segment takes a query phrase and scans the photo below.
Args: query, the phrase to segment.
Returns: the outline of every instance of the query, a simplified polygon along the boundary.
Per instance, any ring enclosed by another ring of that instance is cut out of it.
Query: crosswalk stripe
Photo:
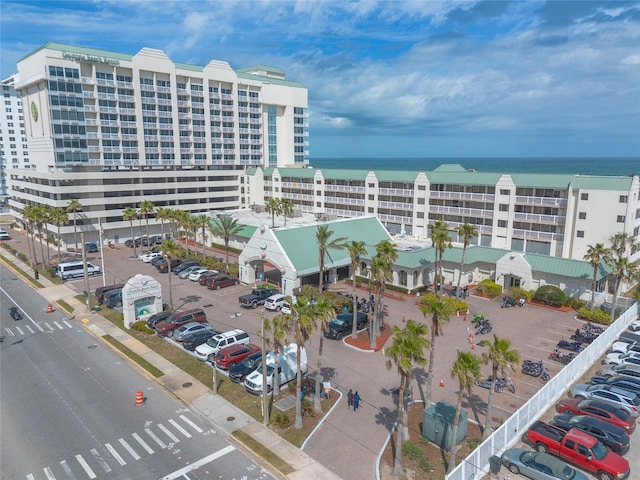
[[[202,433],[203,431],[202,429],[184,415],[180,415],[180,417],[184,422],[188,424],[195,430],[199,433]]]
[[[27,480],[35,480],[35,478],[33,474],[27,474],[26,476]]]
[[[177,443],[181,440],[178,438],[163,425],[161,424],[157,424],[160,429],[175,443]]]
[[[7,328],[5,328],[5,329],[10,336],[15,336],[15,335],[12,331],[11,329]]]
[[[53,321],[53,322],[56,326],[58,329],[62,330],[65,328],[61,326],[57,321]]]
[[[105,444],[106,447],[119,464],[123,466],[126,465],[126,461],[118,454],[118,452],[108,443]]]
[[[131,455],[135,460],[140,460],[141,458],[137,453],[124,439],[120,438],[119,441]]]
[[[106,473],[110,473],[112,470],[105,460],[104,459],[95,448],[90,450],[91,453],[95,458],[98,463]]]
[[[39,323],[35,323],[35,326],[41,331],[39,332],[44,332],[44,330]]]
[[[161,480],[175,480],[179,478],[188,478],[186,474],[195,470],[202,466],[212,462],[221,457],[235,450],[235,447],[231,446],[228,446],[224,448],[207,456],[189,464],[186,466],[161,478]]]
[[[75,457],[78,462],[86,472],[90,479],[94,479],[97,478],[96,474],[95,474],[86,461],[81,455],[76,455]]]
[[[73,327],[70,323],[65,320],[62,322],[69,328],[73,328]]]
[[[153,454],[154,452],[149,446],[137,433],[133,433],[132,436],[149,454]]]
[[[193,436],[187,431],[173,419],[169,419],[169,422],[181,433],[187,438],[191,438]]]
[[[166,444],[159,439],[149,428],[145,428],[145,431],[149,436],[151,438],[163,449],[167,447]]]
[[[77,480],[77,478],[65,460],[64,460],[59,463],[67,475],[67,477],[71,480]]]
[[[56,480],[54,475],[50,468],[48,467],[47,467],[43,469],[43,470],[48,479],[49,480]]]
[[[21,329],[20,327],[16,326],[16,328],[20,335],[24,335],[24,333]]]
[[[53,331],[54,329],[46,322],[44,322],[45,327],[46,326],[49,331]]]
[[[29,325],[25,325],[25,328],[29,330],[30,333],[34,334],[35,332]]]

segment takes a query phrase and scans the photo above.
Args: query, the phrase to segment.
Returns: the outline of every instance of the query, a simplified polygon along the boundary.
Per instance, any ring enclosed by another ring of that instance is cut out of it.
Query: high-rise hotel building
[[[17,80],[17,74],[3,79],[0,83],[2,91],[2,109],[0,113],[0,201],[3,205],[7,198],[7,193],[11,186],[7,181],[6,173],[8,168],[29,168],[29,159],[24,122],[24,116],[20,94],[15,90],[14,85]]]
[[[287,80],[282,70],[262,65],[235,70],[225,61],[212,60],[205,67],[174,62],[163,51],[144,48],[134,55],[49,43],[18,61],[19,80],[14,85],[21,96],[30,161],[29,165],[8,166],[7,174],[11,180],[9,207],[19,216],[24,206],[45,204],[64,208],[75,198],[83,205],[78,217],[78,230],[95,234],[99,221],[109,239],[118,241],[120,236],[129,236],[129,222],[122,219],[125,207],[138,208],[142,200],[151,201],[155,207],[181,209],[194,213],[248,206],[250,201],[243,171],[249,167],[286,167],[305,166],[308,162],[308,135],[307,90],[302,84]],[[68,240],[74,226],[68,225],[62,229]]]

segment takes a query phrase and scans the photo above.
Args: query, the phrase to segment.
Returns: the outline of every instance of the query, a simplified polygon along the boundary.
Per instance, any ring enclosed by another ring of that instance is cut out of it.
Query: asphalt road
[[[231,478],[258,479],[272,478],[258,465],[228,442],[226,436],[197,414],[184,406],[104,344],[85,332],[79,319],[67,318],[60,312],[46,313],[46,301],[5,267],[0,266],[0,325],[3,338],[0,356],[0,387],[2,392],[0,442],[1,479],[53,480],[116,479],[190,479]],[[8,315],[8,308],[15,304],[22,309],[25,318],[17,323]],[[146,402],[141,406],[135,406],[137,391],[142,391]]]

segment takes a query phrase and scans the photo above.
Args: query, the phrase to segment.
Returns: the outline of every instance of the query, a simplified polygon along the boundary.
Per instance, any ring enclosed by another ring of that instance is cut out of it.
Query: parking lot
[[[395,369],[386,369],[384,352],[361,352],[346,347],[341,341],[325,340],[321,376],[344,394],[350,389],[359,390],[364,404],[356,416],[345,408],[337,408],[304,450],[330,469],[335,459],[343,453],[344,442],[349,442],[353,467],[343,467],[340,472],[342,478],[371,479],[377,455],[395,418],[394,398],[389,391],[397,387],[399,380]],[[493,334],[510,339],[514,348],[520,352],[521,359],[543,360],[551,376],[559,371],[563,364],[546,359],[561,338],[569,339],[575,329],[582,326],[574,317],[575,312],[564,312],[532,305],[502,309],[498,298],[492,301],[471,295],[466,299],[469,304],[469,314],[452,317],[444,327],[444,335],[437,338],[433,401],[445,400],[455,404],[457,386],[450,378],[449,372],[458,348],[481,355],[485,348],[478,344],[484,338],[490,341]],[[252,334],[252,343],[259,343],[256,333],[260,330],[261,316],[272,317],[277,313],[261,309],[242,309],[238,303],[238,296],[249,292],[252,286],[246,285],[233,286],[219,290],[209,290],[187,279],[172,275],[174,307],[181,310],[198,307],[204,310],[210,323],[218,330],[240,328]],[[168,274],[159,274],[154,267],[133,258],[133,249],[119,247],[104,250],[106,284],[119,283],[138,273],[152,276],[162,284],[166,303],[168,296]],[[494,395],[494,423],[507,418],[541,387],[541,379],[523,375],[519,369],[511,374],[516,388],[515,395],[507,391]],[[385,298],[389,314],[386,318],[387,324],[402,326],[403,318],[426,321],[416,305],[417,297]],[[484,425],[486,402],[489,390],[475,387],[472,397],[464,400],[463,407],[468,410],[470,420]],[[475,313],[483,313],[493,323],[491,334],[476,336],[470,344],[469,333],[474,331],[471,319]],[[412,383],[413,398],[419,399],[424,389],[425,372],[417,368]],[[307,346],[310,373],[314,374],[317,360],[318,340],[316,335]],[[78,292],[85,290],[82,279],[69,281],[68,285]],[[103,284],[101,277],[92,277],[89,284],[92,291]],[[341,283],[330,286],[332,290],[351,291],[351,285]],[[639,458],[635,438],[627,458]],[[89,255],[89,260],[96,265],[101,265],[100,253]],[[25,245],[13,244],[14,248],[27,250]],[[483,373],[488,376],[490,367],[484,366]],[[445,382],[443,387],[438,386],[440,378]],[[368,295],[362,290],[360,296]]]

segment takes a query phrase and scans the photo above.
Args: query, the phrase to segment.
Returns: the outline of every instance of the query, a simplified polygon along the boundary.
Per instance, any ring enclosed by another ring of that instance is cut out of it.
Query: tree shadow
[[[425,401],[425,396],[424,387],[428,380],[428,371],[421,367],[419,368],[415,368],[412,373],[417,385],[418,389],[419,396],[421,400]]]
[[[179,299],[178,300],[183,303],[180,306],[176,307],[176,310],[180,310],[183,306],[201,301],[202,297],[197,295],[190,295]]]
[[[479,425],[484,425],[484,421],[481,421],[480,416],[486,416],[487,404],[483,398],[476,394],[472,394],[470,395],[464,395],[462,403],[462,407],[472,412],[475,422]]]
[[[321,367],[320,373],[321,379],[321,381],[330,381],[334,379],[336,377],[337,373],[335,368],[331,367]]]

